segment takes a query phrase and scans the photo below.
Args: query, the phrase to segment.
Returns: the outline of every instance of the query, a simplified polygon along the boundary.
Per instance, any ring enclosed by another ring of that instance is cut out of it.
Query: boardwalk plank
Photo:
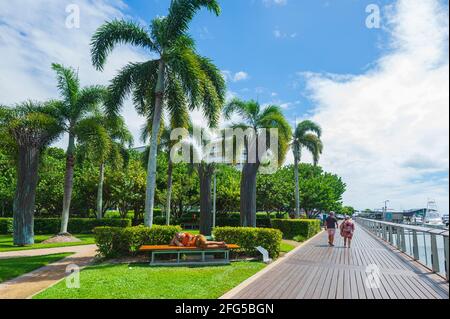
[[[332,248],[327,246],[327,234],[323,233],[306,243],[268,271],[241,289],[237,288],[232,293],[225,298],[248,299],[264,299],[268,298],[295,299],[421,299],[449,299],[449,286],[445,279],[433,273],[427,268],[419,264],[382,240],[376,237],[357,225],[357,230],[350,249],[344,248],[342,238],[336,237],[336,247]],[[376,290],[366,286],[367,275],[366,270],[369,265],[376,265],[380,272],[380,287]]]

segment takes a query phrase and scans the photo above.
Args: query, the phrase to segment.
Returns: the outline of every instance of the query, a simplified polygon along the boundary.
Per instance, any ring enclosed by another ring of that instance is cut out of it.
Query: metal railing
[[[360,218],[355,218],[356,222],[374,235],[384,240],[411,257],[416,261],[421,263],[436,273],[445,276],[449,281],[449,231],[444,229],[439,229],[417,226],[392,223],[383,221]]]

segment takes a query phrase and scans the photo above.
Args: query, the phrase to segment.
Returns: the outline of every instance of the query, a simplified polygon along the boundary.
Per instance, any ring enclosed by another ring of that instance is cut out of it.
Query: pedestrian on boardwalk
[[[344,247],[352,248],[351,247],[351,243],[355,229],[355,226],[353,222],[349,216],[345,216],[345,220],[340,227],[341,235],[344,239]]]
[[[335,214],[334,212],[330,212],[330,214],[326,220],[325,224],[327,232],[328,232],[328,242],[330,247],[334,247],[334,242],[335,238],[336,230],[339,226],[337,218],[336,219]]]

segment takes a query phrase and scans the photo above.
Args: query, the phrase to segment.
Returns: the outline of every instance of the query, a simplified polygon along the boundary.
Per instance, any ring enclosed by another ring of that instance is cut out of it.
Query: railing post
[[[449,237],[447,236],[443,236],[444,244],[444,251],[445,259],[446,277],[447,281],[449,281]]]
[[[405,229],[402,227],[400,227],[401,243],[401,247],[400,245],[402,252],[406,253],[407,249],[406,248],[406,244]]]
[[[393,245],[394,245],[394,241],[393,230],[394,229],[392,225],[387,226],[389,227],[389,242]]]
[[[418,235],[416,230],[413,230],[413,256],[416,261],[420,260],[419,250],[418,241]]]
[[[396,235],[396,245],[397,249],[401,249],[401,242],[400,229],[399,227],[395,227]]]
[[[432,269],[435,273],[439,273],[440,269],[439,264],[438,251],[437,242],[437,238],[436,234],[431,233],[431,255]]]

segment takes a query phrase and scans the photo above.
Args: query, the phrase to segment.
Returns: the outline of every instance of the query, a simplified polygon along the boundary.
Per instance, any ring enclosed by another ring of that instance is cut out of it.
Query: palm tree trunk
[[[158,135],[160,129],[165,85],[164,82],[165,64],[162,58],[159,62],[158,79],[155,94],[155,108],[153,116],[153,121],[151,138],[150,143],[150,152],[149,156],[147,180],[146,192],[145,211],[144,222],[145,226],[152,227],[153,225],[153,218],[154,202],[156,182],[157,157]]]
[[[75,148],[75,137],[73,133],[69,133],[69,143],[67,151],[66,164],[65,181],[64,188],[63,209],[61,223],[60,234],[68,234],[68,229],[69,215],[72,195],[73,187],[73,181],[75,158],[74,154]]]
[[[199,178],[200,184],[200,233],[206,236],[210,236],[212,232],[212,195],[211,188],[212,176],[212,172],[209,167],[205,167],[205,164],[201,164],[198,169]]]
[[[38,148],[21,146],[19,149],[18,165],[17,170],[18,180],[13,207],[13,213],[14,245],[19,246],[31,245],[34,244],[34,216],[36,191],[38,180],[38,169],[40,152]]]
[[[169,225],[170,225],[171,210],[171,198],[172,194],[173,178],[173,164],[170,158],[169,157],[168,170],[168,183],[167,190],[166,209],[166,224]]]
[[[245,163],[242,173],[241,184],[241,191],[240,189],[241,197],[240,205],[241,215],[241,225],[244,227],[256,227],[256,183],[257,173],[259,165],[255,163]]]
[[[104,184],[105,166],[103,162],[100,166],[100,172],[98,188],[97,199],[97,219],[102,219],[103,217],[103,188]]]
[[[294,161],[295,181],[295,199],[296,205],[295,216],[297,219],[300,218],[300,203],[299,184],[299,161],[297,156],[294,156]]]

